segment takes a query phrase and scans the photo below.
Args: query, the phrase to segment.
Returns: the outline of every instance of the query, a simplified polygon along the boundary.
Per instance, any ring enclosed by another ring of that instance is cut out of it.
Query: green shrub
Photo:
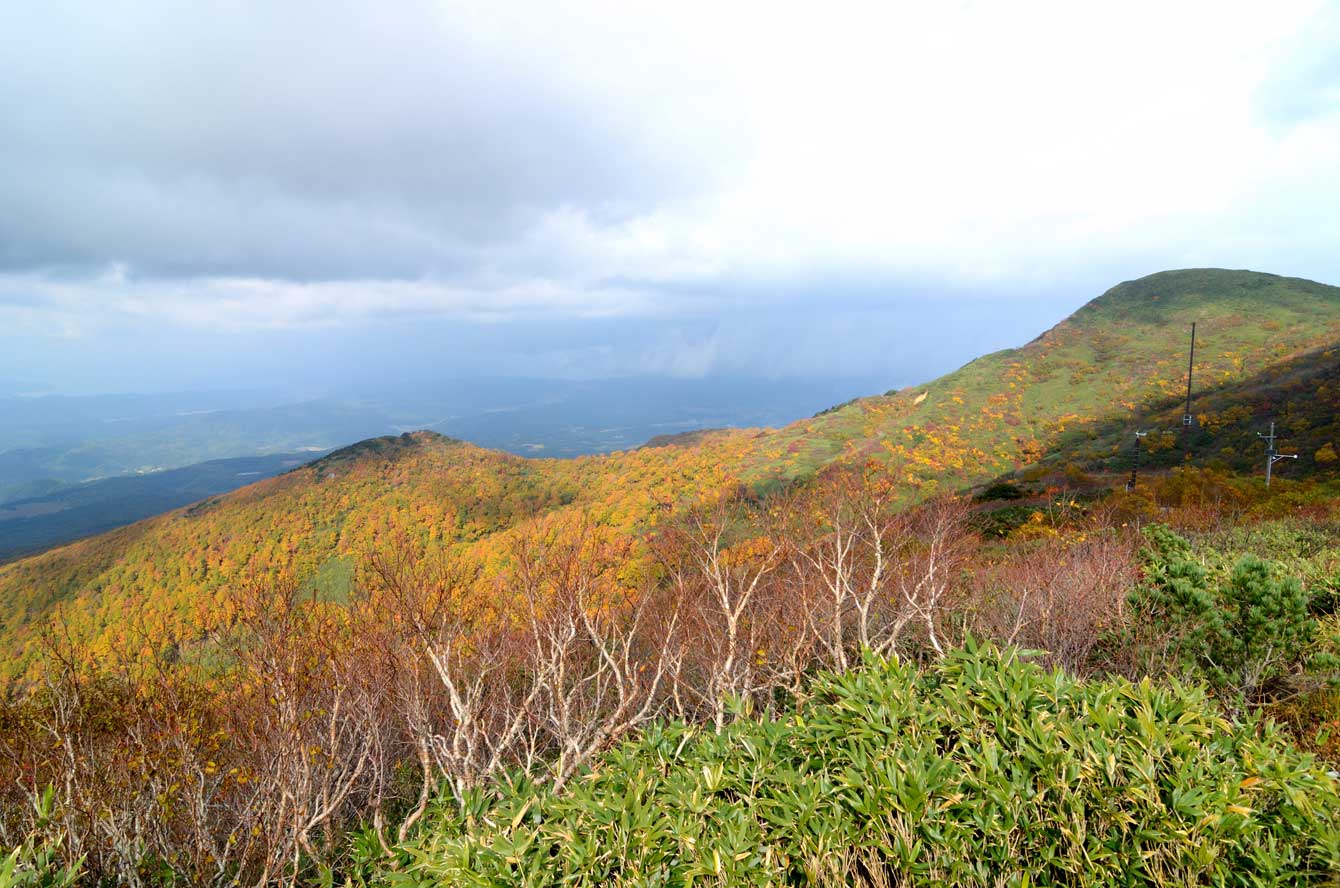
[[[1025,497],[1025,492],[1017,485],[1009,481],[999,481],[989,485],[974,498],[979,502],[985,502],[1001,500],[1017,500]]]
[[[982,536],[991,539],[1004,539],[1028,523],[1033,515],[1039,514],[1035,506],[1015,504],[976,513],[970,519],[970,526]]]
[[[1144,530],[1148,545],[1142,552],[1145,579],[1132,597],[1137,620],[1172,627],[1172,654],[1183,669],[1205,678],[1215,688],[1237,698],[1256,701],[1281,679],[1300,670],[1317,672],[1334,666],[1334,659],[1314,648],[1320,625],[1312,612],[1312,600],[1295,577],[1282,577],[1273,565],[1251,554],[1240,557],[1225,577],[1217,578],[1194,554],[1189,543],[1166,528],[1154,525]]]
[[[811,699],[782,720],[741,719],[719,732],[678,723],[659,726],[606,754],[591,771],[557,794],[519,777],[473,793],[464,808],[443,807],[404,851],[409,865],[383,877],[395,885],[648,886],[727,885],[1073,886],[1326,884],[1340,868],[1340,799],[1336,782],[1268,722],[1227,722],[1211,699],[1195,687],[1115,680],[1085,682],[973,643],[924,670],[872,658],[858,671],[818,678]]]
[[[1340,577],[1340,528],[1333,523],[1299,519],[1286,519],[1239,525],[1215,531],[1202,537],[1199,547],[1206,555],[1216,555],[1228,562],[1245,554],[1253,554],[1277,564],[1291,575],[1299,577],[1317,605],[1316,599],[1328,597],[1329,589]]]

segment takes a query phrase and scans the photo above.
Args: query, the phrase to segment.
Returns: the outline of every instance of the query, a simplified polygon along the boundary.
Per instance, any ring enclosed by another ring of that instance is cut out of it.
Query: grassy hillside
[[[469,553],[486,573],[505,557],[507,534],[545,514],[578,510],[619,533],[635,532],[683,501],[742,482],[763,491],[795,483],[834,463],[878,462],[888,467],[906,499],[970,485],[1046,460],[1070,459],[1077,453],[1118,466],[1127,429],[1180,415],[1189,325],[1198,322],[1197,377],[1205,416],[1196,451],[1209,459],[1227,448],[1247,450],[1252,423],[1285,402],[1325,404],[1336,394],[1325,348],[1340,342],[1340,288],[1253,272],[1196,270],[1167,272],[1119,285],[1022,348],[990,354],[922,387],[856,401],[782,429],[704,434],[642,450],[566,460],[523,459],[424,433],[372,440],[285,475],[148,521],[0,568],[0,647],[28,646],[56,607],[83,638],[91,658],[110,645],[141,643],[135,634],[147,632],[155,643],[198,640],[229,619],[232,591],[284,572],[335,596],[348,584],[357,556],[404,533],[422,549],[450,548]],[[1300,472],[1330,466],[1316,455],[1334,435],[1319,419],[1305,430],[1287,408],[1280,420],[1315,457]],[[1233,412],[1249,391],[1253,404],[1245,418]]]
[[[1196,391],[1239,388],[1254,380],[1259,388],[1270,389],[1268,369],[1340,342],[1340,289],[1303,280],[1250,272],[1207,269],[1165,272],[1116,286],[1022,348],[992,353],[923,386],[857,401],[774,434],[744,469],[749,478],[780,484],[812,472],[833,460],[877,459],[891,463],[911,487],[967,485],[1030,465],[1062,444],[1126,428],[1167,427],[1171,415],[1180,427],[1191,322],[1197,322]],[[1230,397],[1209,404],[1212,411],[1226,410]]]
[[[1319,347],[1270,365],[1251,376],[1197,389],[1192,409],[1197,425],[1187,430],[1182,425],[1183,400],[1131,416],[1119,416],[1062,433],[1052,442],[1040,465],[1045,468],[1078,467],[1087,470],[1128,472],[1132,463],[1134,431],[1147,432],[1141,443],[1141,466],[1157,469],[1191,462],[1252,474],[1263,474],[1265,446],[1259,438],[1275,422],[1279,452],[1298,454],[1298,461],[1275,465],[1276,477],[1296,478],[1333,473],[1340,467],[1340,359],[1340,347]]]

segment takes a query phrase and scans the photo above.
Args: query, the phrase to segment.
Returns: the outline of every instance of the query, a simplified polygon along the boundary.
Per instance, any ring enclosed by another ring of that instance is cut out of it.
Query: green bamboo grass
[[[1038,886],[1335,885],[1340,871],[1340,795],[1336,780],[1265,721],[1229,722],[1200,687],[1119,680],[1087,681],[1036,667],[1019,653],[971,643],[926,669],[870,657],[858,671],[818,677],[811,697],[780,720],[743,716],[720,732],[678,723],[660,725],[605,755],[590,772],[557,794],[520,777],[475,792],[462,810],[444,803],[417,838],[400,849],[401,865],[376,877],[383,885],[563,886]]]

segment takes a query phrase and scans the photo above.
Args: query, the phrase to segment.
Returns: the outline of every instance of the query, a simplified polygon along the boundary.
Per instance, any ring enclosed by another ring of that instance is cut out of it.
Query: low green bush
[[[680,723],[663,724],[608,752],[590,771],[557,793],[519,777],[475,791],[463,807],[443,804],[413,841],[399,849],[402,865],[380,878],[392,885],[548,886],[829,885],[967,886],[1331,885],[1340,869],[1340,793],[1335,780],[1266,721],[1227,721],[1213,700],[1199,687],[1113,680],[1085,681],[1032,664],[1015,653],[970,643],[925,669],[870,657],[860,670],[817,678],[810,698],[780,720],[742,717],[719,732]]]
[[[987,486],[974,498],[978,502],[986,502],[1004,500],[1016,500],[1024,498],[1027,494],[1016,484],[1009,481],[998,481]]]
[[[1316,644],[1322,630],[1313,608],[1313,600],[1296,577],[1284,576],[1277,566],[1249,553],[1237,558],[1230,567],[1216,568],[1197,557],[1188,541],[1162,526],[1145,528],[1147,545],[1142,554],[1145,577],[1131,598],[1137,620],[1170,628],[1169,652],[1184,671],[1203,678],[1225,695],[1250,702],[1259,701],[1287,677],[1300,672],[1321,673],[1335,668],[1335,658]]]

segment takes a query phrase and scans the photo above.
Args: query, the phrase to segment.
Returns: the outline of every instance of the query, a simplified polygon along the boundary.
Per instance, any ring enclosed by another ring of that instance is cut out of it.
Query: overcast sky
[[[0,4],[0,388],[70,391],[147,390],[295,380],[306,386],[342,385],[366,372],[416,374],[846,376],[901,386],[944,371],[986,350],[1021,343],[1117,281],[1176,266],[1245,267],[1340,283],[1340,3],[1011,3],[481,2],[58,2]]]

